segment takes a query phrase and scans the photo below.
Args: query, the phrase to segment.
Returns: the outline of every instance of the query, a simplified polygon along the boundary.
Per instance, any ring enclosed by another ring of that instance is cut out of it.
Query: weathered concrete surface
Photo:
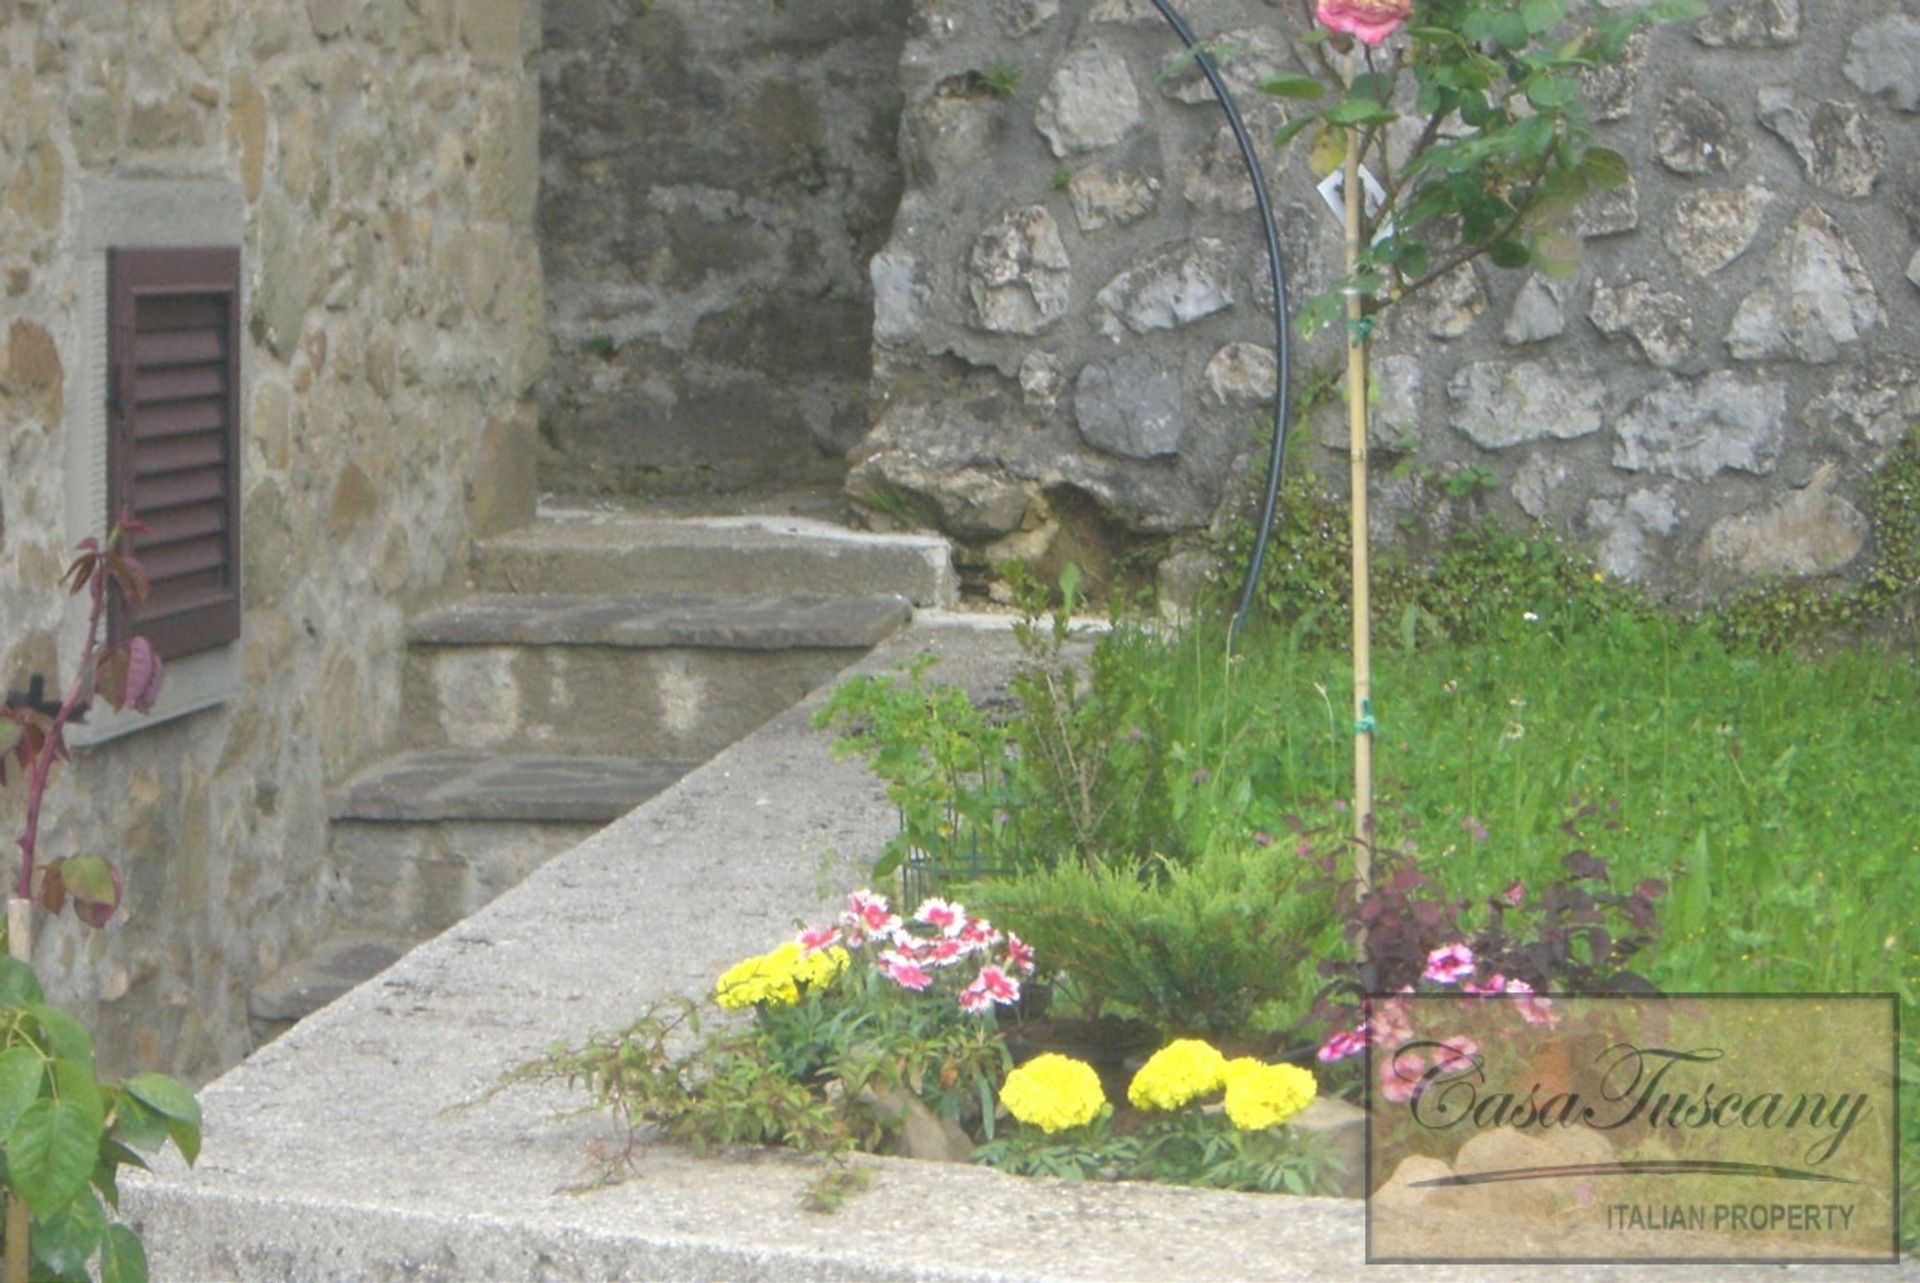
[[[333,819],[404,821],[468,819],[581,822],[607,822],[638,806],[684,774],[690,764],[570,755],[489,754],[457,749],[407,753],[381,761],[342,786],[332,806]]]
[[[622,598],[480,594],[411,621],[408,641],[444,645],[596,645],[622,647],[705,647],[761,651],[798,647],[866,650],[907,621],[912,604],[897,595],[839,598],[776,596],[741,598]]]
[[[1509,1280],[1806,1279],[1838,1283],[1920,1279],[1909,1267],[1776,1269],[1365,1267],[1360,1203],[1205,1193],[1173,1188],[1026,1182],[981,1169],[874,1159],[872,1185],[835,1216],[800,1211],[795,1196],[816,1169],[805,1161],[776,1155],[705,1161],[662,1147],[645,1148],[630,1181],[587,1192],[567,1192],[592,1177],[586,1146],[608,1133],[599,1119],[553,1120],[580,1098],[561,1091],[521,1089],[472,1105],[503,1070],[561,1040],[623,1025],[654,996],[703,989],[720,968],[788,933],[795,917],[819,913],[816,872],[823,851],[836,851],[849,866],[827,882],[846,886],[894,828],[893,810],[859,762],[831,760],[802,705],[693,773],[674,788],[533,874],[525,883],[282,1037],[202,1092],[208,1132],[200,1166],[127,1179],[124,1206],[145,1234],[156,1278],[275,1280],[660,1279],[1033,1280]],[[935,675],[986,691],[1005,672],[1013,650],[1003,629],[922,623],[881,648],[863,667],[878,670],[927,646],[942,657]]]
[[[859,533],[818,520],[773,515],[664,519],[585,509],[543,508],[535,525],[476,542],[473,552],[473,587],[485,591],[520,592],[706,594],[719,585],[736,594],[805,592],[821,596],[894,593],[918,605],[951,606],[958,592],[946,539],[933,536]]]

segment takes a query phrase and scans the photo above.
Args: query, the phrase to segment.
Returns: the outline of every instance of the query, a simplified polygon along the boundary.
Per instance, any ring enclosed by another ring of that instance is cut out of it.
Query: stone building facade
[[[545,111],[540,237],[547,262],[555,370],[541,392],[548,474],[559,488],[613,491],[695,490],[791,481],[840,481],[846,453],[867,433],[872,312],[866,265],[889,234],[899,193],[897,64],[907,33],[905,0],[546,0],[546,44],[539,58]]]
[[[1543,523],[1609,571],[1684,597],[1769,578],[1846,573],[1871,554],[1860,484],[1920,411],[1920,8],[1910,0],[1713,0],[1710,17],[1637,36],[1627,64],[1589,77],[1599,140],[1629,157],[1635,180],[1578,211],[1585,256],[1578,278],[1557,281],[1473,263],[1384,317],[1375,348],[1376,535],[1431,535],[1482,514]],[[876,428],[854,454],[853,488],[889,509],[909,505],[967,542],[976,567],[1216,528],[1270,421],[1272,296],[1250,188],[1212,96],[1149,0],[920,0],[902,64],[904,192],[891,238],[873,262]],[[1244,0],[1190,0],[1178,6],[1203,40],[1214,41],[1256,138],[1270,138],[1294,107],[1256,92],[1263,78],[1306,70],[1287,36],[1306,6]],[[1264,158],[1299,302],[1339,273],[1341,227],[1314,191],[1301,140]],[[1317,414],[1296,457],[1345,491],[1344,415],[1336,404]],[[1297,351],[1303,382],[1341,362],[1337,336]]]
[[[0,6],[0,267],[4,386],[0,400],[0,680],[16,691],[33,672],[64,683],[79,639],[56,585],[70,547],[106,521],[97,464],[80,443],[106,392],[95,336],[106,245],[237,244],[242,259],[242,635],[237,645],[175,665],[167,706],[145,726],[80,749],[51,794],[45,853],[108,855],[125,873],[125,913],[106,933],[43,919],[35,957],[52,989],[96,1029],[106,1065],[204,1075],[247,1051],[246,990],[328,927],[325,789],[396,738],[403,615],[457,570],[471,534],[531,515],[536,418],[530,390],[547,362],[541,268],[533,227],[538,173],[538,0],[11,0]],[[17,833],[22,789],[0,792],[0,832]]]

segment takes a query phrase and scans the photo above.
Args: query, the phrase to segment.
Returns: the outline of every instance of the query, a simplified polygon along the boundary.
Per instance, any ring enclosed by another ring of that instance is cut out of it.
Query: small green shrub
[[[1319,867],[1286,843],[1242,850],[1215,849],[1187,865],[1161,859],[1122,864],[1072,860],[1013,878],[983,881],[965,889],[970,907],[1013,929],[1071,978],[1073,993],[1091,1013],[1141,1019],[1168,1034],[1234,1035],[1289,1026],[1306,1015],[1319,984],[1315,963],[1340,944],[1329,885],[1319,885]]]

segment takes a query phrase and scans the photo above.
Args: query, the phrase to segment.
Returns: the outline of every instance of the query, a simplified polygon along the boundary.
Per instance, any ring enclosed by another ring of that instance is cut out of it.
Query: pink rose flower
[[[1337,33],[1352,35],[1370,47],[1379,47],[1412,16],[1412,0],[1317,0],[1316,17],[1324,26]]]

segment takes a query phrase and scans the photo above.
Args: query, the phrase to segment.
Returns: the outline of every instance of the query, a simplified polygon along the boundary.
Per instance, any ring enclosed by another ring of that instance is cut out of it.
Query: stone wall
[[[1629,156],[1637,181],[1578,212],[1586,253],[1579,278],[1558,282],[1473,263],[1385,316],[1375,349],[1376,535],[1429,534],[1486,514],[1540,522],[1596,556],[1604,570],[1686,596],[1761,578],[1847,572],[1871,553],[1860,482],[1920,409],[1920,7],[1911,0],[1714,0],[1711,17],[1637,38],[1628,65],[1592,78],[1600,141]],[[1250,188],[1207,89],[1148,0],[918,0],[902,68],[906,189],[891,240],[874,262],[877,428],[857,453],[852,488],[884,511],[911,507],[968,541],[975,569],[1009,557],[1081,556],[1209,526],[1269,425],[1271,299]],[[1192,0],[1180,6],[1203,39],[1225,41],[1224,68],[1258,139],[1269,138],[1291,109],[1252,90],[1266,76],[1305,69],[1286,39],[1301,6],[1242,0]],[[1341,229],[1313,189],[1301,140],[1282,158],[1264,154],[1299,301],[1338,276]],[[1296,457],[1345,487],[1344,412],[1327,406]],[[1302,383],[1342,359],[1334,338],[1298,350]]]
[[[117,1070],[154,1066],[200,1077],[246,1052],[246,990],[327,928],[326,788],[397,739],[402,612],[457,571],[470,533],[530,515],[535,421],[529,389],[545,363],[541,270],[532,229],[537,177],[537,0],[15,0],[0,6],[0,77],[8,107],[0,127],[0,321],[6,372],[0,400],[0,680],[13,690],[33,673],[69,663],[78,642],[55,587],[69,545],[97,519],[71,509],[70,440],[82,406],[106,394],[88,365],[82,321],[99,264],[81,261],[76,232],[101,179],[190,181],[188,189],[229,191],[244,235],[243,630],[231,699],[77,752],[55,781],[45,853],[108,855],[126,874],[126,912],[106,933],[44,919],[36,956],[52,988],[101,1035],[104,1063]],[[0,832],[17,833],[22,791],[16,779],[0,796]]]
[[[906,31],[902,0],[548,0],[540,68],[545,110],[540,228],[548,276],[555,365],[542,390],[546,485],[573,490],[686,490],[843,475],[845,451],[866,433],[872,311],[865,264],[887,237],[897,200],[898,58]]]

